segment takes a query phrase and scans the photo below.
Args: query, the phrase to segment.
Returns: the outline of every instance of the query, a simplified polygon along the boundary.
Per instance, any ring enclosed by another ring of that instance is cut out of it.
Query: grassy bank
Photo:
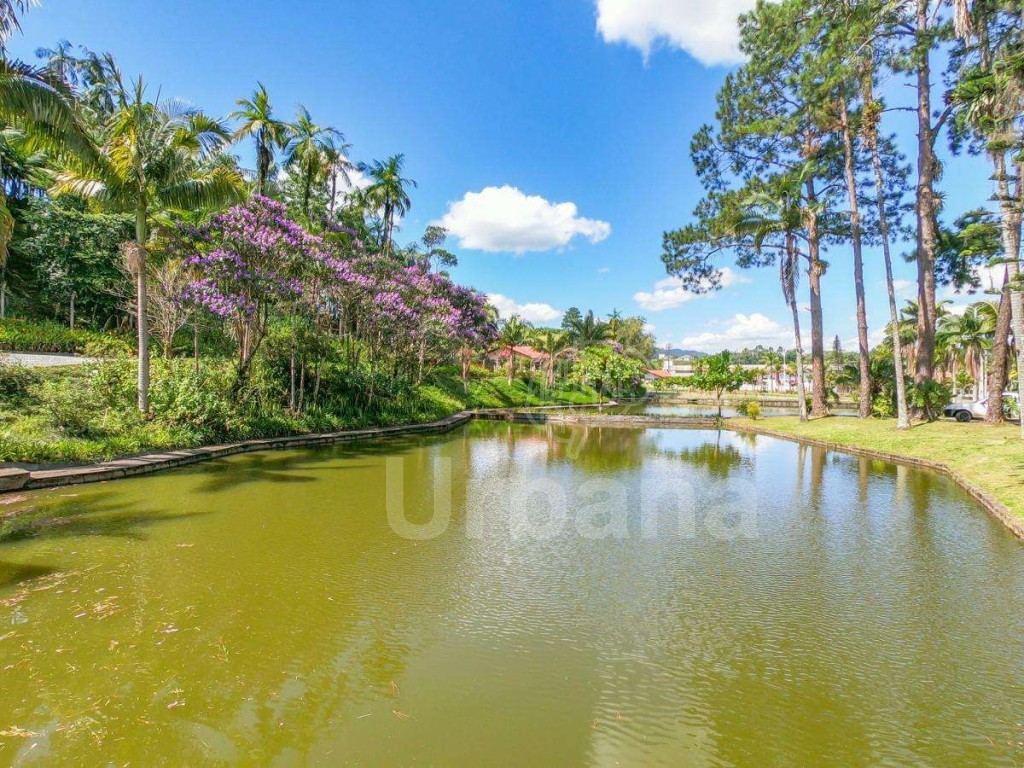
[[[592,389],[565,384],[551,390],[521,378],[509,384],[504,377],[474,377],[465,384],[454,372],[437,372],[421,384],[398,383],[386,377],[335,379],[331,394],[295,413],[260,384],[260,376],[275,372],[258,372],[251,387],[241,394],[232,392],[233,379],[230,364],[208,364],[197,374],[190,361],[154,361],[150,416],[143,418],[134,407],[135,363],[131,360],[73,367],[41,370],[0,367],[0,462],[36,465],[99,461],[146,451],[196,447],[219,442],[337,431],[354,428],[430,422],[465,409],[598,402]]]
[[[734,406],[745,402],[754,401],[761,403],[768,402],[782,402],[797,407],[799,401],[796,393],[780,392],[751,392],[740,391],[724,394],[722,398],[722,404]],[[715,396],[707,391],[691,389],[674,388],[652,390],[650,394],[653,398],[669,401],[675,399],[697,404],[718,404]],[[830,404],[833,409],[856,409],[858,404],[856,400],[846,397],[841,397],[838,401]]]
[[[1024,446],[1017,426],[990,426],[979,422],[964,424],[943,421],[918,425],[909,431],[899,432],[891,420],[831,418],[802,423],[797,418],[774,418],[769,421],[752,422],[738,418],[735,423],[790,435],[819,440],[845,447],[866,449],[908,458],[942,463],[1006,506],[1014,516],[1024,521]]]

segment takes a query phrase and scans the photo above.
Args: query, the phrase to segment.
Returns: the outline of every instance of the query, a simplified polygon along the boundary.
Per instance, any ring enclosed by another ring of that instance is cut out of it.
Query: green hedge
[[[101,357],[122,357],[134,355],[134,347],[124,336],[113,333],[104,333],[82,329],[71,329],[66,326],[47,321],[31,321],[20,319],[5,319],[0,322],[0,351],[70,354],[79,354]]]

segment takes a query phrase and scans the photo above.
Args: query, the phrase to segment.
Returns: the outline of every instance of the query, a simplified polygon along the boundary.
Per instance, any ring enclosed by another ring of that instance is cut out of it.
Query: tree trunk
[[[291,334],[290,345],[289,368],[289,410],[294,413],[296,409],[296,334],[295,309],[293,305],[291,319]]]
[[[76,317],[75,308],[75,292],[72,292],[70,296],[69,309],[69,328],[74,331],[75,328]]]
[[[989,398],[986,408],[985,422],[992,424],[1002,424],[1005,419],[1001,395],[1006,388],[1008,380],[1009,335],[1011,326],[1011,311],[1009,286],[1004,277],[1004,284],[1002,288],[991,350],[991,361],[988,372],[987,387]]]
[[[877,124],[873,124],[869,137],[872,153],[872,163],[879,220],[879,230],[881,238],[885,266],[886,280],[892,335],[893,358],[895,378],[897,418],[897,430],[905,430],[910,428],[910,422],[905,380],[904,357],[899,328],[899,312],[896,297],[893,274],[890,234],[885,197],[885,187],[882,162],[878,146]],[[873,103],[870,78],[865,91],[865,102]]]
[[[821,294],[821,278],[825,268],[820,259],[820,241],[816,215],[812,212],[809,216],[807,229],[809,257],[809,268],[808,268],[810,300],[812,355],[812,400],[811,417],[816,418],[828,416],[825,380],[825,362],[823,316]],[[812,181],[808,181],[808,201],[813,205],[816,200]]]
[[[807,410],[807,402],[803,374],[803,353],[798,304],[796,300],[795,274],[798,268],[798,256],[795,251],[795,245],[790,234],[787,238],[787,252],[785,258],[789,259],[789,265],[784,271],[784,291],[788,304],[791,309],[794,333],[796,365],[798,402],[798,409],[800,421],[806,421],[808,417]],[[785,357],[782,364],[785,366]]]
[[[147,297],[146,264],[147,217],[145,203],[139,202],[136,213],[136,275],[138,350],[138,369],[137,388],[138,410],[144,414],[149,412],[149,398],[150,370]]]
[[[856,170],[855,146],[849,119],[849,111],[844,95],[842,99],[842,109],[841,113],[846,184],[850,211],[852,248],[853,252],[859,363],[860,384],[859,417],[868,419],[871,415],[871,397],[872,389],[868,327],[864,282],[861,219],[858,196]]]
[[[937,161],[934,150],[934,134],[931,111],[931,78],[930,61],[931,45],[920,41],[931,34],[928,8],[930,0],[917,0],[917,41],[922,50],[917,68],[918,172],[916,195],[918,300],[919,304],[917,332],[918,337],[916,358],[915,385],[920,386],[933,382],[934,376],[936,314],[935,260],[937,243],[936,197],[934,190]]]
[[[392,204],[389,202],[385,204],[383,215],[383,225],[384,229],[383,234],[384,241],[383,246],[383,252],[386,257],[391,253],[392,232],[394,212]]]
[[[267,138],[263,129],[258,132],[256,141],[257,145],[257,194],[261,196],[266,196],[266,185],[269,168],[269,151]]]
[[[195,368],[195,374],[198,376],[200,372],[200,362],[199,339],[198,323],[193,322],[193,349]]]
[[[1024,167],[1017,167],[1018,178],[1016,196],[1012,195],[1006,167],[1006,159],[1004,153],[996,153],[996,179],[1001,212],[1004,250],[1009,287],[1011,323],[1016,349],[1018,408],[1021,436],[1024,440],[1024,299],[1017,285],[1017,280],[1020,273],[1020,243],[1022,215],[1020,209],[1021,185],[1020,174],[1024,172]],[[997,393],[997,398],[1002,406],[1002,389]]]

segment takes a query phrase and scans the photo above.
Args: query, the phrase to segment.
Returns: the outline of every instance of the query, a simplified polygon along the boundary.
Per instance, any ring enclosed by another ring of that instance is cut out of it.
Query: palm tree
[[[754,249],[760,253],[772,239],[777,242],[780,285],[787,305],[791,311],[796,359],[796,371],[800,421],[807,420],[806,392],[805,392],[802,338],[796,291],[799,279],[801,254],[799,244],[799,237],[805,221],[805,211],[801,199],[801,186],[809,169],[805,168],[790,177],[776,177],[767,188],[749,195],[744,202],[745,212],[734,225],[737,235],[751,237]]]
[[[980,397],[979,386],[986,353],[991,347],[995,326],[990,306],[985,302],[968,306],[962,315],[949,314],[943,317],[939,325],[937,341],[952,364],[951,376],[956,381],[956,368],[960,364],[975,383],[975,398]]]
[[[568,332],[549,329],[544,329],[535,333],[532,340],[532,344],[538,351],[547,355],[546,364],[546,384],[549,389],[555,386],[555,365],[558,359],[572,348]]]
[[[381,211],[382,235],[382,252],[386,255],[391,255],[396,216],[404,216],[412,206],[408,190],[417,186],[415,181],[403,177],[404,163],[404,154],[396,154],[384,161],[375,161],[369,165],[361,164],[358,169],[370,177],[371,183],[364,191],[363,196],[364,200]]]
[[[773,349],[769,349],[762,354],[761,362],[773,383],[773,389],[777,391],[784,363],[781,353]]]
[[[623,321],[623,316],[618,310],[613,308],[612,312],[608,316],[608,323],[612,339],[618,340],[618,333]]]
[[[285,166],[297,172],[302,186],[302,205],[307,222],[310,218],[310,202],[314,185],[323,179],[325,170],[324,153],[326,148],[335,146],[334,140],[344,141],[344,135],[337,129],[330,126],[322,126],[314,122],[308,109],[300,105],[296,120],[290,127],[290,137],[285,147],[284,162]]]
[[[45,68],[41,69],[7,57],[7,42],[14,33],[20,30],[19,15],[38,4],[38,0],[0,0],[0,121],[12,125],[25,133],[40,150],[48,151],[60,158],[72,153],[83,159],[91,159],[89,136],[75,108],[72,97],[65,83]],[[6,190],[0,188],[0,266],[6,261],[8,246],[13,235],[14,219],[7,205]],[[0,176],[4,176],[4,169],[0,166]]]
[[[40,0],[0,0],[0,56],[6,56],[6,45],[8,40],[21,29],[19,16],[25,13],[31,8],[39,5]]]
[[[99,54],[83,48],[83,57],[76,62],[79,73],[79,82],[76,102],[79,106],[92,120],[93,124],[102,127],[118,108],[124,107],[126,90],[121,71],[110,53]]]
[[[256,153],[256,190],[259,195],[266,195],[266,188],[274,162],[275,148],[283,148],[287,143],[289,135],[289,127],[286,122],[275,119],[267,90],[262,83],[258,83],[250,99],[239,99],[236,103],[239,109],[229,115],[229,119],[242,121],[232,137],[235,142],[248,137],[253,137]]]
[[[516,363],[516,353],[515,348],[526,343],[529,337],[529,325],[524,322],[517,316],[512,316],[500,327],[498,339],[502,350],[508,354],[508,385],[512,384],[514,380]]]
[[[50,75],[70,89],[79,85],[78,61],[72,52],[73,48],[69,40],[62,40],[57,42],[53,48],[37,48],[36,57],[44,62],[44,66]]]
[[[607,341],[612,337],[612,329],[610,324],[596,318],[593,311],[589,311],[585,316],[569,318],[566,323],[566,328],[569,333],[573,346],[581,350],[587,347]]]
[[[237,170],[223,163],[210,161],[229,140],[229,133],[222,124],[193,109],[173,103],[159,105],[145,101],[145,86],[140,78],[125,106],[115,113],[104,131],[96,162],[79,164],[57,174],[51,193],[75,195],[135,213],[135,238],[125,249],[125,255],[136,280],[136,314],[138,333],[138,405],[141,412],[148,412],[149,362],[146,280],[146,259],[151,217],[166,210],[185,211],[203,208],[212,209],[244,197],[244,183]]]
[[[322,150],[322,159],[324,166],[324,175],[330,179],[330,192],[329,213],[333,219],[336,208],[338,192],[337,186],[339,175],[345,182],[347,187],[351,188],[352,184],[350,174],[355,169],[355,165],[349,160],[348,153],[352,146],[342,139],[334,140],[329,137]]]

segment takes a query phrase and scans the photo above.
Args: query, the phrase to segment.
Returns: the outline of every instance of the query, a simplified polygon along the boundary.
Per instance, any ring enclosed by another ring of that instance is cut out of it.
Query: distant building
[[[528,345],[521,345],[513,348],[517,366],[521,369],[525,367],[531,370],[542,370],[548,360],[549,355]],[[508,348],[500,348],[485,354],[485,367],[491,370],[497,370],[507,365],[510,354]]]
[[[697,358],[690,355],[678,356],[678,357],[662,354],[658,358],[661,365],[661,370],[669,376],[678,376],[683,377],[691,375],[694,370],[694,363]]]
[[[665,370],[651,368],[644,370],[644,379],[646,383],[652,383],[671,378],[675,375]]]

